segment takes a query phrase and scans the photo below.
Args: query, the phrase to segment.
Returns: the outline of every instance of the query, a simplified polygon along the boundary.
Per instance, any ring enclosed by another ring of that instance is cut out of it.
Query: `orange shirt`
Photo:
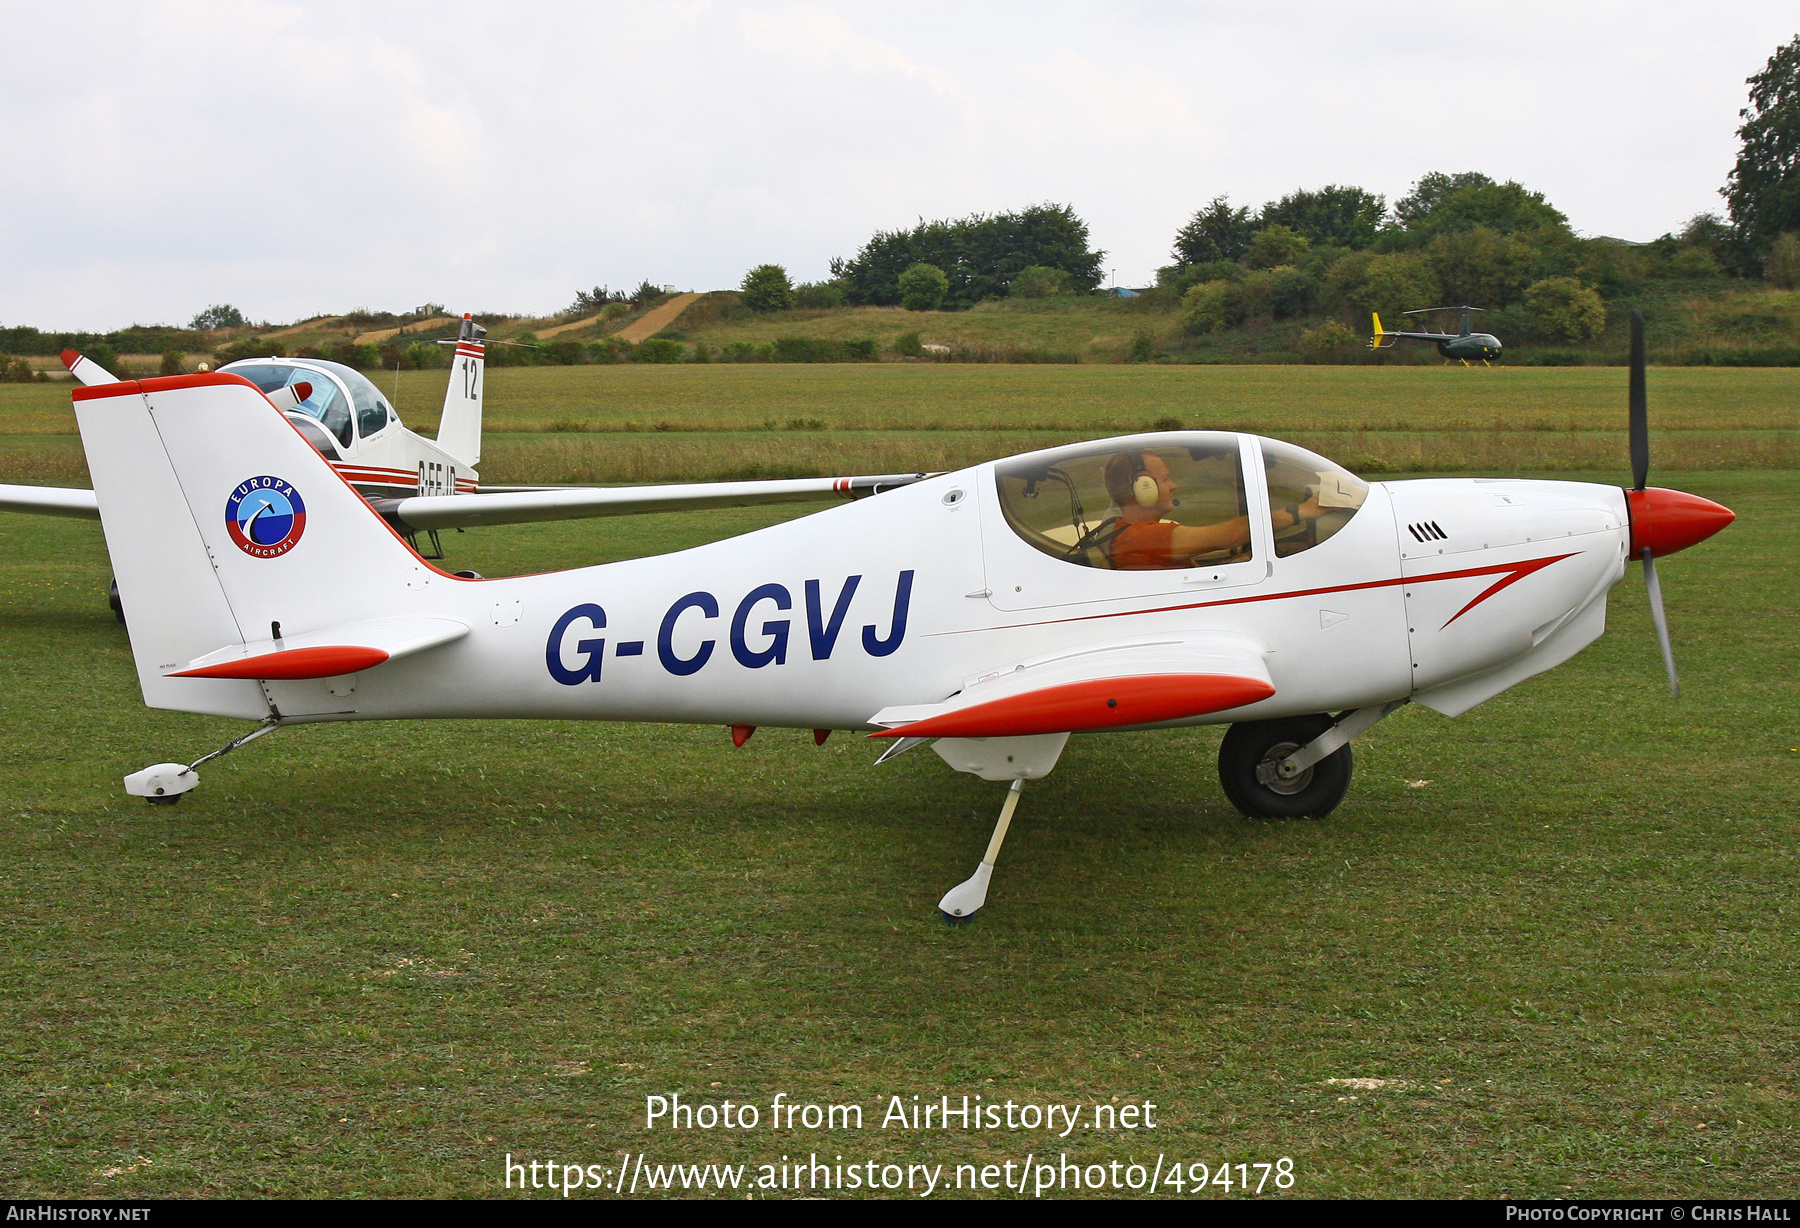
[[[1171,553],[1172,537],[1176,524],[1168,521],[1156,521],[1129,525],[1112,538],[1108,550],[1114,569],[1126,570],[1164,569],[1182,565]]]

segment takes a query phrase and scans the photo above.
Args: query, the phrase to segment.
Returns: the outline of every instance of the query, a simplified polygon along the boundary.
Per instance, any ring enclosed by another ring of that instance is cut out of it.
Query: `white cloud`
[[[182,318],[217,300],[273,320],[360,304],[405,308],[427,299],[491,310],[554,310],[579,286],[651,280],[704,288],[734,284],[749,265],[772,259],[810,279],[878,228],[1050,200],[1074,205],[1127,283],[1150,277],[1182,220],[1219,191],[1251,205],[1297,187],[1352,182],[1397,197],[1424,171],[1476,168],[1544,190],[1585,231],[1648,238],[1719,202],[1747,77],[1792,33],[1791,9],[1762,0],[1735,5],[1731,22],[1698,21],[1689,5],[1524,3],[1375,20],[1341,4],[870,2],[496,5],[468,0],[402,6],[304,0],[15,6],[0,53],[0,105],[11,171],[0,182],[0,322],[83,328]]]

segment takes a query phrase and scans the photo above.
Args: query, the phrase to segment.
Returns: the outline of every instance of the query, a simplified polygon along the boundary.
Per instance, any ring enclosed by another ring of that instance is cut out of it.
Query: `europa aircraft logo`
[[[242,551],[257,558],[273,558],[285,554],[297,544],[304,531],[306,515],[303,499],[293,485],[277,477],[264,475],[248,479],[235,488],[227,500],[225,518],[229,536]]]

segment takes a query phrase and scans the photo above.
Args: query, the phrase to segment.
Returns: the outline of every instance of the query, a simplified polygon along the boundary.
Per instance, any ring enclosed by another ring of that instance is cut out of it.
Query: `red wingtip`
[[[814,728],[813,735],[816,746],[823,746],[826,742],[833,730],[821,728]]]
[[[66,368],[72,371],[75,363],[79,361],[82,356],[79,352],[73,349],[66,349],[61,352],[60,358]]]
[[[1636,558],[1647,547],[1655,558],[1687,548],[1716,534],[1735,520],[1735,513],[1721,505],[1697,495],[1661,488],[1626,491],[1631,521],[1631,554]]]

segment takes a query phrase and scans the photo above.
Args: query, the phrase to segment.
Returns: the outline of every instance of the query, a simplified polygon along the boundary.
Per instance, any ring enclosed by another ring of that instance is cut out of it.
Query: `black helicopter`
[[[1470,312],[1484,310],[1464,305],[1459,307],[1446,307],[1414,310],[1403,313],[1408,315],[1427,314],[1445,311],[1462,311],[1460,332],[1455,334],[1444,332],[1389,332],[1384,330],[1378,314],[1373,314],[1374,334],[1370,343],[1370,349],[1390,348],[1401,339],[1416,339],[1436,342],[1438,350],[1445,359],[1461,360],[1466,366],[1471,359],[1489,364],[1502,353],[1503,346],[1499,339],[1488,333],[1471,332]]]

